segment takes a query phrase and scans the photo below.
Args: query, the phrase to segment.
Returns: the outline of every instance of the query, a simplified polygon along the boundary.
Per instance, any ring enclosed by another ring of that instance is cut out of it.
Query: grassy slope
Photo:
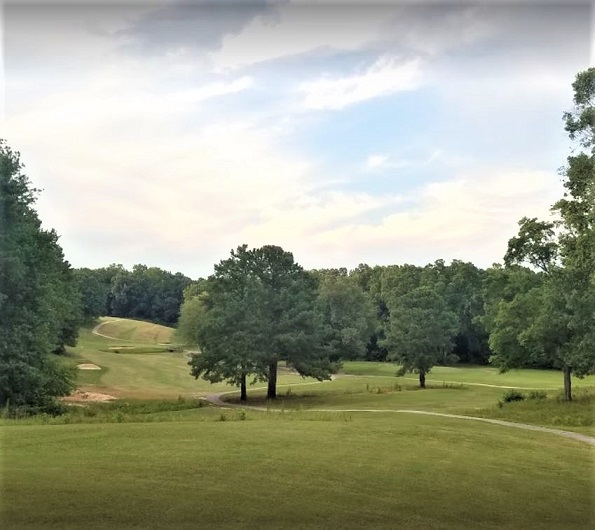
[[[113,317],[103,317],[99,319],[100,326],[98,332],[109,337],[122,340],[146,344],[152,344],[169,343],[172,339],[173,328],[149,322]]]
[[[212,385],[204,380],[191,377],[187,359],[183,353],[171,352],[143,354],[138,353],[130,354],[108,351],[110,346],[117,343],[112,340],[95,335],[89,329],[81,331],[78,345],[70,350],[71,356],[66,360],[72,364],[88,362],[102,366],[102,371],[78,371],[78,384],[85,390],[105,393],[118,397],[151,398],[175,398],[179,395],[188,396],[230,390],[230,386],[223,384]],[[307,381],[296,375],[280,374],[279,384],[302,383]],[[130,342],[141,347],[142,342]],[[263,383],[257,383],[256,387],[261,387]]]
[[[310,413],[276,414],[248,413],[248,421],[4,427],[4,487],[2,508],[5,528],[240,528],[510,528],[588,528],[593,522],[592,469],[584,467],[595,455],[590,446],[545,434],[519,431],[458,420],[390,415],[355,415],[332,421],[314,421],[330,418]],[[190,411],[197,419],[209,408]]]

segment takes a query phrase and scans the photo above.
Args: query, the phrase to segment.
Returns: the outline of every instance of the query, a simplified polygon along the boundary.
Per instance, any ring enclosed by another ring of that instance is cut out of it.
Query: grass
[[[143,343],[130,343],[126,345],[137,347],[139,352],[132,355],[121,354],[109,348],[115,344],[109,339],[95,335],[88,329],[82,329],[77,347],[69,349],[69,354],[64,361],[71,364],[94,363],[101,367],[101,371],[78,371],[78,382],[83,390],[105,393],[120,398],[157,399],[176,398],[180,395],[188,397],[229,390],[232,388],[223,383],[213,385],[201,379],[195,380],[190,374],[187,355],[182,352],[162,352],[140,353],[143,349],[151,346]],[[294,374],[281,373],[279,377],[280,384],[309,382]],[[254,386],[262,386],[261,383]]]
[[[114,339],[134,342],[160,344],[170,343],[172,338],[173,328],[149,322],[113,317],[103,317],[99,319],[99,327],[98,332]]]
[[[498,369],[488,366],[461,366],[451,367],[435,366],[427,376],[428,383],[445,382],[478,383],[484,385],[489,385],[518,387],[526,389],[556,389],[563,385],[562,371],[548,370],[511,370],[505,373],[499,373]],[[399,365],[392,363],[366,362],[347,362],[344,366],[343,373],[355,375],[394,377]],[[595,376],[589,376],[583,379],[572,378],[573,385],[584,386],[595,386]],[[408,374],[405,379],[417,380],[415,374]]]
[[[582,444],[553,436],[439,418],[352,415],[324,421],[310,413],[266,414],[251,413],[251,421],[218,421],[85,425],[21,426],[3,427],[4,463],[3,528],[332,528],[544,528],[586,528],[593,520],[592,474],[585,470],[585,463],[592,460],[594,450]],[[192,412],[200,416],[208,409]]]
[[[580,390],[575,392],[573,401],[569,403],[562,401],[560,393],[549,393],[546,398],[536,400],[528,399],[507,403],[503,403],[501,407],[497,406],[486,407],[475,411],[475,415],[488,418],[502,419],[576,431],[595,436],[595,393],[591,390]]]
[[[395,364],[346,362],[343,374],[333,381],[315,384],[285,370],[280,371],[276,410],[220,409],[204,404],[197,396],[230,390],[229,400],[238,400],[232,387],[193,380],[183,352],[153,351],[161,347],[153,342],[102,338],[85,329],[78,345],[63,361],[74,365],[89,361],[102,367],[101,371],[79,371],[79,383],[85,390],[103,392],[122,398],[116,402],[69,406],[67,415],[41,416],[16,420],[0,419],[1,462],[0,521],[2,528],[305,528],[457,528],[566,529],[595,527],[594,447],[547,433],[520,430],[457,419],[404,414],[352,412],[348,409],[412,409],[462,414],[545,425],[593,434],[594,377],[575,382],[576,401],[569,404],[558,401],[561,374],[552,371],[522,370],[501,375],[491,367],[436,368],[430,373],[427,390],[419,390],[415,377],[395,378]],[[521,388],[522,394],[544,388],[547,397],[498,405],[508,386]],[[265,404],[263,383],[249,388],[249,405]],[[114,352],[124,344],[137,351],[133,356]],[[138,324],[118,322],[123,335]]]

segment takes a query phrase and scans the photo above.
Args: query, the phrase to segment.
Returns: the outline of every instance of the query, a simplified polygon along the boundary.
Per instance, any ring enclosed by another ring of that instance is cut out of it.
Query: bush
[[[511,389],[506,392],[503,396],[502,400],[505,404],[506,403],[517,401],[521,401],[525,400],[525,395],[517,390]]]

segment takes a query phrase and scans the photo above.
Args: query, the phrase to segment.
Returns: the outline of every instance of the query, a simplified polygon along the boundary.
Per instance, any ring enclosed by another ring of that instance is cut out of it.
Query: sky
[[[522,216],[545,217],[563,190],[559,171],[573,147],[564,130],[562,113],[572,108],[572,83],[577,73],[593,64],[593,10],[590,3],[497,1],[477,3],[292,1],[146,2],[139,0],[122,3],[5,1],[2,12],[3,138],[19,153],[32,184],[42,190],[36,206],[44,227],[56,229],[67,260],[75,267],[143,264],[204,278],[236,246],[280,245],[307,269],[412,263],[421,266],[439,259],[470,261],[483,268],[501,260]]]

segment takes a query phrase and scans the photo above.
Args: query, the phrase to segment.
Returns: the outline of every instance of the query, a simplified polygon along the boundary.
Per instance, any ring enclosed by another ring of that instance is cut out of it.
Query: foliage
[[[507,403],[517,401],[522,401],[526,398],[525,394],[514,389],[512,389],[505,392],[502,398],[502,402]]]
[[[231,257],[215,266],[215,272],[208,280],[204,302],[204,312],[196,322],[198,343],[202,354],[194,354],[190,362],[193,375],[215,382],[225,380],[241,387],[244,400],[248,374],[268,382],[268,398],[276,398],[278,361],[285,361],[301,375],[313,377],[320,380],[327,379],[336,368],[329,358],[328,346],[324,344],[325,335],[316,308],[316,280],[295,263],[292,254],[274,245],[251,250],[244,245],[231,252]]]
[[[36,191],[23,173],[19,155],[0,142],[0,268],[0,308],[2,315],[0,322],[0,406],[30,407],[34,410],[53,407],[53,397],[69,394],[73,386],[73,372],[52,359],[52,352],[63,352],[65,345],[74,345],[81,316],[79,292],[73,287],[71,266],[64,259],[55,231],[43,230],[34,207]]]
[[[453,338],[457,331],[458,324],[456,316],[453,312],[449,310],[443,297],[429,287],[424,286],[416,288],[405,294],[388,299],[388,305],[390,312],[389,324],[386,331],[385,345],[389,351],[389,358],[399,363],[401,367],[398,374],[403,375],[406,371],[419,373],[420,387],[425,387],[425,376],[440,359],[444,365],[456,361],[456,356],[452,355]]]
[[[121,265],[113,265],[97,269],[80,268],[75,270],[75,278],[82,296],[85,321],[89,322],[100,316],[114,316],[145,320],[169,326],[175,325],[178,319],[184,291],[191,283],[191,279],[180,273],[172,273],[161,269],[140,264],[135,264],[130,272]]]
[[[369,296],[363,291],[361,287],[345,274],[341,275],[323,277],[319,279],[318,292],[318,308],[321,319],[327,331],[326,343],[328,344],[329,354],[333,360],[364,358],[367,345],[375,326],[375,311]]]
[[[580,377],[595,372],[595,242],[595,139],[593,135],[593,123],[589,121],[595,114],[595,67],[578,74],[574,83],[574,110],[564,114],[566,128],[572,139],[578,139],[584,151],[568,157],[568,165],[563,169],[565,196],[553,205],[552,210],[557,216],[556,221],[546,222],[525,218],[520,221],[519,235],[510,240],[505,258],[506,265],[527,263],[540,269],[545,275],[541,285],[525,292],[519,293],[510,302],[499,302],[489,324],[492,333],[490,343],[494,351],[493,361],[503,369],[524,364],[524,359],[542,358],[563,371],[566,400],[572,400],[570,373]]]

